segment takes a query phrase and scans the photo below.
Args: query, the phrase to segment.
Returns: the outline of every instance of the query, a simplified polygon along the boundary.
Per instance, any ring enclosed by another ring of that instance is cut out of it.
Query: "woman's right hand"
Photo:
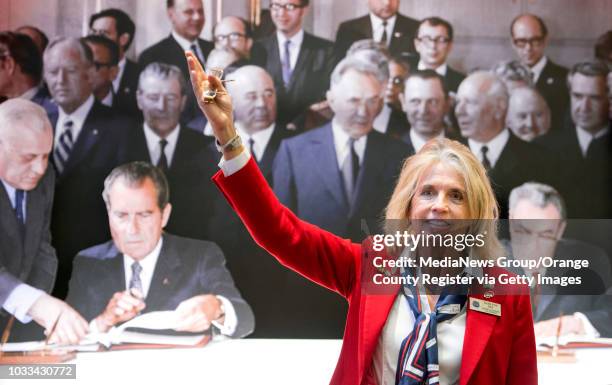
[[[185,53],[190,73],[191,84],[199,106],[205,115],[213,130],[213,132],[220,145],[224,145],[236,135],[236,131],[233,125],[233,118],[231,98],[220,80],[216,77],[207,75],[197,59],[192,52],[186,51]],[[230,159],[241,152],[243,148],[239,148],[232,151],[224,152],[225,159]],[[211,89],[217,90],[217,95],[212,99],[208,99],[204,97],[204,93]]]

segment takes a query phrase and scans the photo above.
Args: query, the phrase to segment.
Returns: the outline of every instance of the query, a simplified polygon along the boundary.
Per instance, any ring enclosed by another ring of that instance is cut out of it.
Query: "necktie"
[[[140,273],[142,272],[142,268],[140,264],[138,262],[134,262],[131,266],[132,274],[129,284],[129,289],[137,289],[144,295]]]
[[[486,145],[481,147],[482,159],[482,163],[486,171],[488,172],[492,169],[491,164],[487,156],[488,150],[489,150],[487,146]]]
[[[204,62],[204,60],[203,58],[200,54],[200,52],[196,43],[192,43],[190,47],[191,50],[196,56],[200,61],[203,65]]]
[[[159,167],[165,174],[168,170],[168,161],[165,152],[165,148],[168,143],[166,139],[162,139],[159,141],[160,151],[160,156],[157,165],[158,169]]]
[[[347,201],[350,205],[352,202],[353,196],[355,188],[355,185],[359,171],[359,159],[354,147],[355,139],[353,138],[349,138],[348,143],[349,148],[349,152],[345,158],[342,165],[342,173]]]
[[[54,152],[54,156],[55,164],[57,170],[60,175],[62,174],[69,159],[70,154],[74,143],[72,133],[73,122],[70,120],[66,120],[63,126],[63,130],[60,136]]]
[[[249,146],[249,150],[254,159],[257,161],[257,158],[254,149],[254,144],[255,142],[252,137],[248,139]]]
[[[287,39],[284,44],[284,53],[282,65],[282,75],[285,88],[287,88],[289,84],[291,78],[292,72],[290,60],[290,47],[291,41]]]
[[[23,205],[25,196],[25,192],[19,189],[15,191],[15,214],[18,221],[20,233],[23,239],[25,232],[25,218]]]
[[[383,32],[381,36],[380,43],[387,45],[387,26],[388,24],[387,20],[383,20],[382,24],[383,30]]]
[[[403,294],[413,313],[415,320],[413,330],[401,343],[396,372],[396,385],[408,385],[437,384],[439,375],[437,333],[437,324],[455,317],[459,312],[452,314],[440,311],[441,307],[451,305],[459,305],[459,309],[463,309],[468,295],[441,293],[433,313],[423,312],[417,287],[404,285]]]

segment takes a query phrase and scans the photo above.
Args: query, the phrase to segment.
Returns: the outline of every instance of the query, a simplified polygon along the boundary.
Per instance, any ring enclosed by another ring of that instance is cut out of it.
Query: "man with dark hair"
[[[168,224],[168,230],[177,235],[198,239],[208,239],[207,224],[212,213],[211,202],[216,195],[210,179],[214,172],[216,153],[210,146],[211,139],[180,124],[180,117],[187,101],[187,86],[181,72],[177,67],[163,63],[151,63],[141,72],[137,95],[137,102],[144,118],[143,124],[131,130],[129,146],[130,150],[129,159],[148,162],[156,165],[164,171],[168,179],[172,192],[171,201],[174,213]]]
[[[523,14],[518,16],[512,21],[510,29],[512,45],[521,63],[531,70],[536,88],[546,100],[552,112],[552,130],[558,130],[563,128],[563,124],[568,111],[569,97],[566,79],[568,69],[556,64],[545,55],[545,50],[548,43],[548,30],[543,20],[538,16],[531,14]]]
[[[89,22],[90,34],[101,35],[106,37],[116,43],[119,49],[118,73],[112,83],[113,87],[113,91],[117,99],[116,104],[121,110],[127,113],[138,112],[136,105],[135,96],[138,80],[138,75],[139,71],[138,66],[135,62],[127,58],[126,54],[134,38],[135,32],[135,24],[126,13],[118,9],[110,8],[102,11],[91,16]]]
[[[115,168],[105,180],[102,196],[106,205],[109,226],[112,240],[80,252],[75,261],[67,302],[73,305],[90,323],[90,330],[105,332],[117,324],[132,319],[141,312],[164,311],[173,311],[176,318],[172,329],[181,332],[202,333],[214,328],[224,335],[239,338],[251,333],[254,327],[253,313],[236,288],[226,265],[222,251],[213,243],[175,236],[163,231],[172,211],[172,206],[169,202],[169,187],[163,172],[156,167],[144,162],[133,162]]]
[[[97,100],[107,107],[118,107],[113,88],[113,82],[117,75],[119,70],[118,65],[119,50],[117,45],[111,40],[103,36],[95,35],[90,35],[82,39],[91,48],[93,55],[95,69],[92,74],[92,81],[93,93]]]
[[[413,39],[416,37],[418,26],[418,21],[403,15],[398,12],[399,4],[400,0],[368,0],[369,14],[361,17],[343,22],[339,27],[336,35],[335,44],[335,54],[337,61],[345,56],[346,52],[353,42],[364,39],[372,39],[379,41],[388,46],[390,53],[393,55],[401,56],[408,60],[413,59],[416,55]]]
[[[607,64],[609,68],[612,68],[612,29],[599,36],[595,44],[594,49],[594,53],[596,58],[602,61]]]
[[[609,168],[612,163],[610,148],[610,129],[608,87],[607,80],[609,68],[601,62],[586,61],[574,65],[566,79],[570,92],[571,126],[541,144],[549,147],[555,152],[563,155],[563,170],[565,177],[574,186],[582,186],[582,188],[574,188],[567,192],[562,192],[566,199],[570,218],[612,218],[610,198],[612,192],[609,183]]]
[[[200,62],[204,65],[209,53],[214,47],[214,43],[199,38],[205,23],[205,18],[202,0],[167,0],[167,15],[170,20],[172,27],[170,35],[143,51],[139,58],[139,65],[142,70],[150,63],[155,62],[170,64],[179,68],[188,82],[189,80],[189,72],[185,58],[184,51],[192,51]],[[197,106],[192,90],[188,90],[188,99],[186,107],[183,111],[181,118],[182,123],[188,123],[193,119],[201,116],[201,112]]]
[[[302,128],[306,112],[311,105],[324,99],[325,92],[328,88],[329,76],[333,68],[333,43],[304,31],[303,26],[304,17],[309,10],[308,1],[300,0],[273,0],[270,6],[271,16],[277,30],[274,34],[255,43],[252,58],[253,63],[262,67],[271,75],[274,80],[278,101],[278,123],[284,125],[289,124],[295,128]]]
[[[410,124],[410,130],[402,136],[402,140],[410,146],[412,152],[416,153],[431,139],[447,137],[445,117],[450,110],[451,106],[448,90],[444,82],[444,78],[434,70],[428,69],[421,71],[417,71],[410,74],[405,81],[404,90],[400,97],[401,102],[408,121]]]
[[[54,111],[57,107],[48,96],[46,90],[41,85],[43,65],[42,57],[33,41],[25,34],[10,32],[0,32],[0,96],[5,97],[9,99],[18,97],[30,100],[42,106],[48,113]]]
[[[38,28],[30,25],[25,25],[27,26],[22,26],[16,29],[15,32],[24,34],[30,37],[36,45],[41,55],[41,57],[49,42],[48,38],[44,32]]]
[[[447,21],[438,17],[431,17],[423,19],[420,23],[414,42],[416,49],[420,56],[416,68],[419,70],[431,69],[435,71],[443,77],[447,89],[452,92],[456,92],[465,75],[450,67],[447,63],[448,56],[452,48],[454,35],[452,25]]]
[[[80,39],[60,37],[52,41],[45,52],[44,59],[45,64],[44,75],[51,94],[59,107],[57,112],[49,115],[51,123],[55,128],[54,149],[51,158],[57,174],[56,188],[51,228],[54,246],[58,252],[59,266],[55,293],[60,299],[65,296],[73,258],[78,251],[104,241],[109,238],[107,222],[104,206],[98,198],[101,191],[104,178],[113,168],[125,161],[127,154],[127,132],[132,123],[115,115],[111,109],[96,101],[92,93],[93,54],[88,45]]]

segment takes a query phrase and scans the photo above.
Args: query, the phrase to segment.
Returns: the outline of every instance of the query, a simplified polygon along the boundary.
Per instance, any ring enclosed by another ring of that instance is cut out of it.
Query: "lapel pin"
[[[548,79],[547,77],[547,84],[553,84],[554,80],[554,79],[549,77]]]
[[[396,32],[392,35],[396,38],[402,37],[400,36],[402,35],[401,32]]]
[[[162,283],[163,285],[167,285],[169,284],[169,280],[168,278],[164,278]]]
[[[487,290],[484,294],[484,298],[490,299],[491,298],[494,296],[494,292],[491,290]]]
[[[96,129],[95,128],[92,132],[93,135],[98,135],[98,130]]]

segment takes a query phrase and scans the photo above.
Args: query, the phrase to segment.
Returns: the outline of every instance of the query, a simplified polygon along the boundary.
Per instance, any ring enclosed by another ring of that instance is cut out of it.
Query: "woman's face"
[[[411,205],[409,215],[409,219],[427,220],[428,227],[441,230],[447,229],[452,225],[449,220],[464,219],[469,218],[467,196],[463,179],[459,173],[449,165],[443,163],[439,163],[429,167],[423,174],[418,183]]]

